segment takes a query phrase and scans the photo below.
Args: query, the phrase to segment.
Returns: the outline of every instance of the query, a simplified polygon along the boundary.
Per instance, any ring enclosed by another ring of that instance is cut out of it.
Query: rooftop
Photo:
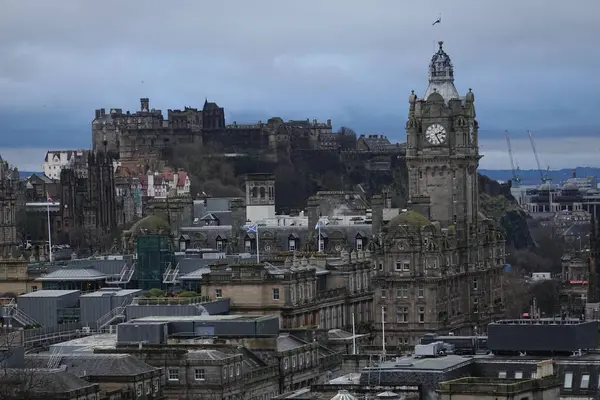
[[[141,322],[156,322],[201,321],[252,321],[273,318],[273,316],[268,315],[264,316],[256,315],[258,316],[246,315],[202,315],[198,316],[151,316],[139,318],[129,321],[130,323]]]
[[[141,289],[133,289],[111,288],[103,288],[95,292],[84,294],[80,297],[101,297],[110,295],[117,296],[125,296],[141,292]]]
[[[55,271],[51,272],[36,279],[38,281],[97,281],[106,279],[108,276],[100,272],[93,268],[62,268]]]
[[[442,357],[420,358],[411,356],[383,362],[377,366],[365,368],[365,371],[372,370],[380,371],[383,370],[422,370],[443,371],[452,368],[468,364],[472,362],[472,358],[468,358],[457,355],[447,355]]]
[[[79,290],[40,290],[28,293],[18,296],[21,298],[28,297],[26,298],[49,297],[59,297],[79,293]]]
[[[545,388],[557,387],[560,383],[556,376],[552,375],[541,379],[535,379],[525,380],[493,378],[468,377],[440,383],[440,388],[438,392],[452,394],[450,393],[472,394],[500,396],[508,396],[526,392],[534,391]]]

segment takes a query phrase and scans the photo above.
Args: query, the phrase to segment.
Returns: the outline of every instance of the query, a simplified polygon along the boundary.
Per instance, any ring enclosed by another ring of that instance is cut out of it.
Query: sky
[[[461,94],[473,89],[480,128],[481,168],[501,169],[510,167],[503,130],[510,130],[514,153],[521,168],[533,168],[536,163],[525,131],[533,130],[542,163],[553,169],[600,165],[600,114],[598,107],[600,56],[596,42],[600,34],[600,0],[578,0],[574,3],[555,0],[421,0],[417,1],[395,0],[307,0],[300,2],[273,0],[223,0],[219,1],[175,0],[158,8],[139,0],[93,2],[89,0],[21,0],[3,3],[0,18],[0,155],[23,170],[39,171],[46,150],[90,148],[93,111],[101,107],[138,111],[140,97],[150,97],[150,107],[164,110],[201,106],[206,98],[225,108],[227,122],[256,122],[276,115],[286,119],[332,119],[334,127],[349,126],[359,133],[385,134],[393,141],[404,141],[409,91],[425,94],[428,65],[440,39],[453,62],[457,88]],[[442,24],[431,24],[441,14]]]

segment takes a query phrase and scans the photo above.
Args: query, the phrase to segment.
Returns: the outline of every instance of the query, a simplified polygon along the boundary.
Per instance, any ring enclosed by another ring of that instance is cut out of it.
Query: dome
[[[569,182],[567,182],[562,188],[563,191],[579,191],[579,187],[573,183]]]
[[[352,395],[346,390],[340,390],[335,396],[330,399],[333,400],[358,400],[357,397],[356,397]]]
[[[402,212],[398,215],[389,221],[387,225],[390,227],[401,226],[406,225],[416,227],[422,227],[430,224],[431,223],[425,216],[418,212],[413,210],[411,210]]]
[[[170,233],[171,229],[168,223],[162,218],[156,215],[150,215],[143,218],[134,224],[130,230],[135,233],[157,233],[161,232],[166,233]]]
[[[454,75],[453,66],[450,58],[447,53],[443,50],[443,42],[440,40],[438,50],[432,57],[429,67],[429,85],[425,94],[424,99],[428,99],[433,92],[438,92],[443,98],[447,102],[452,99],[459,99],[460,96],[454,85]]]

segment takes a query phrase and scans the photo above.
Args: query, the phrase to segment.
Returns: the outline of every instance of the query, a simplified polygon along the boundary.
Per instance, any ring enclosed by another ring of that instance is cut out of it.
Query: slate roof
[[[36,279],[36,281],[96,281],[105,280],[108,276],[98,271],[93,268],[63,268],[58,270],[51,272],[41,277]]]
[[[61,357],[61,365],[65,366],[67,372],[78,377],[89,376],[135,376],[151,372],[157,369],[129,354],[96,354],[88,352],[82,353],[75,352]],[[50,354],[45,354],[41,355],[29,355],[28,358],[37,364],[47,364]]]
[[[233,355],[225,353],[221,351],[213,349],[202,349],[198,350],[190,350],[188,353],[188,358],[195,360],[222,360],[234,357]]]
[[[277,339],[277,352],[283,352],[301,347],[305,345],[306,343],[286,333],[282,333]]]
[[[29,371],[30,376],[25,379],[31,380],[35,383],[33,389],[34,392],[39,394],[44,393],[61,393],[80,390],[87,388],[97,387],[97,385],[92,384],[66,371],[57,369],[51,370],[45,368]],[[0,382],[6,379],[10,379],[14,376],[22,379],[23,369],[9,369],[0,371]]]

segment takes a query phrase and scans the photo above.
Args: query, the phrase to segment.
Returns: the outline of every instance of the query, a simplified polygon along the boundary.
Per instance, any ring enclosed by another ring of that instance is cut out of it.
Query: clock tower
[[[409,177],[409,196],[413,209],[417,210],[433,221],[438,221],[443,228],[452,225],[464,232],[468,232],[470,226],[476,226],[478,217],[478,181],[477,170],[480,157],[478,150],[478,124],[475,118],[474,95],[470,88],[466,96],[460,96],[454,85],[454,71],[450,58],[443,48],[443,42],[439,41],[439,50],[433,56],[429,65],[429,84],[424,96],[420,99],[413,91],[409,97],[409,113],[406,125],[407,141],[406,158]]]

